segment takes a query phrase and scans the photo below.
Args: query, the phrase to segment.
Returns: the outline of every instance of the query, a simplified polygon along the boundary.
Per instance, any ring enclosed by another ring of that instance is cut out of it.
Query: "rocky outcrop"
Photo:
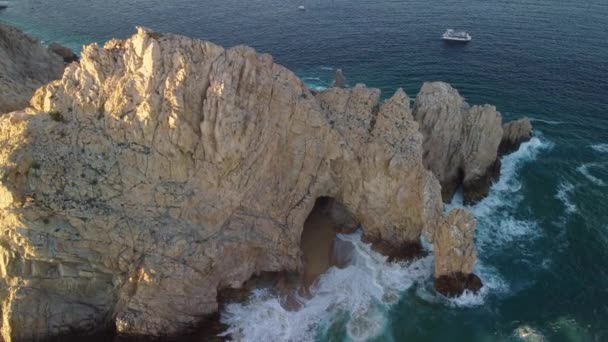
[[[466,203],[476,202],[487,195],[493,179],[497,176],[499,168],[497,151],[503,135],[501,115],[494,106],[487,105],[481,106],[469,106],[454,88],[444,82],[424,83],[416,99],[413,114],[424,136],[424,163],[438,178],[442,187],[442,193],[444,201],[450,201],[457,189],[463,187],[464,199]]]
[[[65,66],[61,57],[32,38],[12,27],[0,24],[0,114],[15,110],[22,109],[26,107],[35,90],[48,82],[61,78]]]
[[[71,50],[55,42],[54,42],[50,44],[49,43],[48,50],[58,55],[62,58],[63,58],[64,63],[68,64],[73,62],[77,62],[79,61],[79,57]]]
[[[449,213],[447,220],[439,227],[435,234],[434,249],[435,247],[435,271],[434,273],[436,290],[446,296],[453,297],[462,294],[466,289],[476,293],[482,286],[480,279],[472,273],[476,259],[476,251],[473,241],[476,223],[471,214],[462,209],[456,209]]]
[[[359,85],[351,89],[331,88],[315,97],[293,73],[245,45],[226,50],[211,43],[139,29],[133,38],[84,47],[80,64],[69,64],[62,78],[36,91],[29,109],[0,116],[0,263],[3,333],[5,341],[29,340],[72,331],[90,331],[112,324],[120,334],[164,336],[186,331],[217,308],[218,289],[241,287],[252,275],[264,272],[290,272],[302,269],[300,243],[304,223],[318,198],[327,197],[340,204],[331,211],[349,227],[360,223],[368,240],[396,247],[419,240],[421,234],[442,246],[444,234],[436,229],[445,222],[439,182],[423,165],[423,136],[411,114],[408,97],[401,89],[381,104],[379,91]],[[445,248],[460,250],[468,243],[463,240]],[[463,273],[468,271],[469,262],[461,261]],[[447,270],[457,272],[457,264]]]
[[[347,87],[346,86],[346,79],[343,73],[342,69],[337,69],[336,71],[334,83],[333,83],[332,87],[343,88]]]
[[[519,148],[521,144],[530,140],[532,136],[532,126],[530,121],[528,117],[507,123],[503,125],[503,136],[499,148],[498,152],[499,156],[505,155],[511,153],[515,151]]]

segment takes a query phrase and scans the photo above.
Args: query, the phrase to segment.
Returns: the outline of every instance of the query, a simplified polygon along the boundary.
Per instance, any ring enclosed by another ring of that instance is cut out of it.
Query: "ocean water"
[[[471,208],[479,223],[476,235],[479,257],[476,270],[486,285],[480,293],[448,301],[435,295],[431,289],[432,255],[413,264],[389,264],[362,243],[357,234],[340,236],[340,241],[352,250],[350,267],[325,273],[313,299],[306,300],[298,313],[283,311],[278,299],[261,290],[253,294],[249,302],[228,307],[222,316],[233,334],[252,341],[608,341],[608,99],[608,46],[605,36],[608,25],[608,1],[602,0],[219,0],[11,0],[8,9],[0,11],[0,21],[13,24],[44,41],[57,41],[77,50],[83,44],[132,35],[135,24],[210,40],[226,46],[246,44],[273,55],[276,61],[295,71],[310,87],[321,88],[330,85],[336,67],[343,68],[350,84],[361,83],[382,89],[385,98],[402,86],[413,98],[424,81],[442,80],[453,84],[471,104],[488,103],[496,105],[506,120],[527,116],[532,117],[536,137],[503,160],[502,177],[485,200]],[[449,27],[467,29],[474,39],[467,45],[444,44],[437,38]],[[457,197],[447,208],[463,205]],[[306,5],[306,11],[297,11],[298,5]]]

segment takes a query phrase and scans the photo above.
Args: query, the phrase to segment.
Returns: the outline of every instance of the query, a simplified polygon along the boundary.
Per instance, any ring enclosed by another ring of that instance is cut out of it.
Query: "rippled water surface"
[[[276,61],[291,68],[312,87],[324,87],[330,84],[335,67],[343,68],[349,82],[381,88],[386,98],[399,86],[414,96],[424,81],[441,80],[452,83],[470,103],[494,103],[507,120],[529,115],[534,120],[535,138],[503,161],[501,181],[494,186],[490,197],[472,208],[480,224],[476,235],[479,251],[478,272],[486,286],[481,294],[446,302],[429,291],[432,262],[427,258],[413,265],[389,265],[371,251],[355,235],[341,236],[341,242],[353,245],[356,252],[350,267],[325,273],[317,298],[308,301],[300,313],[289,313],[276,306],[276,299],[263,292],[255,293],[250,303],[230,307],[223,315],[232,328],[252,340],[397,341],[608,341],[608,100],[608,2],[604,0],[441,0],[430,1],[364,0],[145,0],[13,0],[0,14],[0,21],[12,23],[45,41],[58,41],[78,50],[82,44],[131,35],[135,24],[206,39],[228,46],[245,43],[274,56]],[[438,38],[447,27],[464,28],[472,34],[474,40],[466,45],[443,44]],[[306,11],[297,11],[298,5],[306,5]],[[450,206],[459,206],[458,198]]]

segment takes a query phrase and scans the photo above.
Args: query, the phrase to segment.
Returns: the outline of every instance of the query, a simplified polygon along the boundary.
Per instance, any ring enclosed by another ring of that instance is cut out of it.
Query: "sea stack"
[[[531,139],[532,126],[527,118],[503,126],[501,114],[491,105],[469,105],[459,93],[446,82],[424,83],[416,99],[413,114],[424,136],[424,163],[438,178],[442,187],[442,195],[445,202],[450,202],[457,190],[462,187],[465,204],[474,204],[487,196],[491,185],[500,177],[500,157],[517,149],[522,142]]]
[[[332,87],[345,88],[346,86],[346,79],[343,73],[342,69],[337,69],[336,71],[334,83],[333,82]]]
[[[435,289],[440,293],[448,297],[453,297],[461,295],[465,291],[478,292],[482,286],[481,280],[473,272],[474,265],[476,260],[476,252],[473,240],[476,224],[475,220],[471,214],[465,210],[461,209],[454,209],[448,216],[446,221],[440,226],[435,235],[434,245],[435,249],[435,266],[434,281]]]

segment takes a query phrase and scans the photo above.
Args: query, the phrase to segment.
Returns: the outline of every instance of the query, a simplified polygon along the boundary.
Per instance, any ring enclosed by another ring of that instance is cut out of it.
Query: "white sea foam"
[[[517,328],[516,328],[513,334],[515,337],[522,341],[529,342],[544,342],[545,338],[543,334],[538,330],[527,325],[523,325]]]
[[[376,337],[385,330],[390,307],[397,303],[404,291],[415,286],[417,296],[426,301],[457,307],[468,307],[482,305],[489,293],[509,292],[509,286],[496,269],[479,259],[474,272],[479,275],[484,285],[478,294],[468,292],[457,298],[447,298],[437,294],[432,287],[433,258],[432,251],[425,257],[411,263],[387,263],[385,257],[373,251],[370,246],[362,242],[360,232],[348,235],[338,234],[337,244],[351,245],[350,264],[342,269],[333,267],[323,274],[312,289],[310,298],[298,298],[301,307],[294,311],[286,310],[282,305],[284,299],[266,290],[256,290],[247,302],[228,305],[222,315],[222,322],[230,326],[226,333],[239,341],[314,341],[334,324],[344,324],[349,340],[363,341]],[[536,137],[522,145],[518,151],[502,159],[501,180],[493,186],[489,197],[470,208],[479,221],[477,239],[481,254],[484,246],[491,243],[502,244],[517,238],[531,236],[536,229],[535,222],[514,219],[510,213],[522,198],[516,194],[521,186],[517,174],[523,164],[536,158],[541,151],[550,148],[552,144]],[[457,198],[447,207],[452,208],[462,206],[462,200]]]
[[[282,299],[263,290],[257,290],[246,304],[230,304],[222,314],[222,321],[231,327],[225,332],[240,341],[314,341],[319,331],[330,327],[335,321],[345,322],[348,336],[352,341],[365,341],[381,333],[384,330],[389,307],[398,301],[401,293],[416,283],[429,278],[432,272],[432,257],[428,256],[411,263],[387,263],[385,257],[373,251],[370,246],[361,242],[361,234],[338,235],[338,242],[352,245],[350,265],[342,269],[333,267],[322,275],[312,290],[312,296],[308,299],[300,298],[302,305],[297,311],[287,311],[281,304]]]
[[[320,77],[301,77],[301,79],[308,88],[317,91],[323,91],[327,89],[327,83],[323,81]]]
[[[560,200],[563,204],[565,208],[567,214],[571,214],[577,212],[577,208],[575,204],[571,202],[570,196],[575,188],[573,184],[569,182],[563,182],[559,184],[555,197]]]
[[[577,172],[578,171],[583,175],[590,181],[595,184],[599,186],[606,186],[606,183],[602,180],[591,174],[590,169],[591,168],[597,168],[602,166],[602,164],[598,163],[585,163],[577,168]]]
[[[535,118],[530,118],[530,121],[535,122],[540,122],[551,125],[555,125],[564,124],[568,122],[561,121],[547,120]]]
[[[483,255],[501,248],[508,248],[510,242],[520,239],[529,239],[539,236],[538,224],[534,221],[517,218],[512,214],[524,197],[519,192],[522,186],[519,177],[519,172],[522,166],[531,161],[536,159],[541,152],[552,148],[553,144],[541,137],[533,137],[529,142],[522,144],[518,150],[502,159],[500,180],[492,186],[489,196],[475,205],[468,207],[476,218],[478,222],[476,233],[476,243],[480,256],[476,264],[475,272],[481,279],[484,285],[478,294],[467,293],[457,298],[447,300],[448,305],[460,307],[476,306],[483,304],[488,294],[498,294],[510,292],[509,285],[497,270],[483,261]],[[462,192],[458,192],[450,204],[446,205],[446,212],[463,206]]]
[[[591,148],[597,152],[604,153],[608,153],[608,143],[604,143],[600,144],[595,144],[590,146]]]
[[[537,224],[533,221],[518,219],[513,216],[513,211],[523,199],[522,195],[518,193],[522,185],[519,178],[519,172],[522,166],[531,161],[536,159],[541,152],[552,148],[554,144],[539,137],[535,137],[521,145],[518,151],[504,157],[501,166],[501,175],[499,181],[491,187],[489,196],[470,208],[478,223],[476,238],[478,248],[483,251],[487,245],[493,249],[506,246],[508,242],[524,237],[532,237],[538,234]]]

